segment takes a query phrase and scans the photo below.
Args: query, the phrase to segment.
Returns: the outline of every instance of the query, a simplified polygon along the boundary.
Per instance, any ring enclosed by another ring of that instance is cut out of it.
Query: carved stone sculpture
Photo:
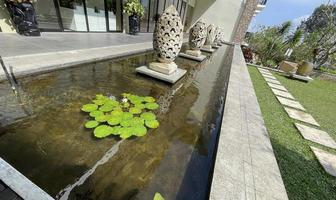
[[[207,31],[207,36],[204,47],[202,48],[208,49],[212,49],[212,47],[211,47],[214,42],[216,34],[216,27],[212,24],[208,26]]]
[[[217,46],[219,42],[220,38],[220,36],[221,32],[220,27],[217,26],[215,30],[215,36],[214,45]]]
[[[185,52],[189,55],[199,57],[201,54],[200,48],[204,45],[207,35],[207,30],[206,23],[201,19],[190,29],[189,38],[189,44],[190,50],[188,50]]]
[[[159,62],[150,63],[149,68],[156,71],[166,74],[171,74],[175,72],[178,66],[173,62],[178,55],[181,49],[183,40],[183,25],[178,13],[175,7],[172,5],[166,9],[157,21],[154,32],[154,36],[153,47],[156,54]]]

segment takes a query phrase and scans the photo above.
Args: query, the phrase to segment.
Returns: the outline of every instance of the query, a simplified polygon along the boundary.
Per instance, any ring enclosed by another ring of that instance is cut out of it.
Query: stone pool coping
[[[223,118],[215,164],[209,199],[213,200],[252,199],[287,200],[288,198],[276,159],[273,150],[257,99],[240,46],[236,45],[234,52]]]

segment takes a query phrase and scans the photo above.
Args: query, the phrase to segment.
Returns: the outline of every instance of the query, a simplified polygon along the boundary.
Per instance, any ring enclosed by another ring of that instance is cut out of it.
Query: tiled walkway
[[[295,99],[280,82],[276,83],[276,79],[269,70],[262,68],[258,68],[259,71],[264,78],[268,85],[271,87],[272,91],[277,98],[279,102],[283,105],[285,110],[290,117],[295,120],[305,123],[306,125],[298,123],[294,123],[296,127],[304,139],[311,141],[329,148],[336,149],[336,143],[327,133],[316,128],[321,127],[312,116],[306,112],[305,108],[297,101]],[[311,147],[312,152],[313,151],[319,162],[325,170],[329,174],[336,177],[336,155],[327,152],[322,150],[315,147]]]
[[[231,71],[225,107],[217,153],[213,178],[210,196],[210,200],[245,200],[249,199],[254,200],[264,199],[271,200],[287,200],[288,198],[268,134],[257,99],[247,68],[242,52],[239,46],[236,45]]]

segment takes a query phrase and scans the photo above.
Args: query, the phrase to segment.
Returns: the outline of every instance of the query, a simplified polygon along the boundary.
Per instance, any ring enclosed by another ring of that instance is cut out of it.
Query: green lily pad
[[[122,120],[126,120],[131,119],[133,118],[133,114],[129,112],[124,112],[122,115]]]
[[[114,107],[119,106],[119,102],[115,100],[109,99],[105,102],[105,106],[106,104],[109,105],[110,105]]]
[[[106,122],[108,119],[109,118],[105,115],[102,115],[95,117],[95,120],[98,122]]]
[[[126,98],[132,95],[128,93],[124,93],[123,92],[122,97]]]
[[[127,108],[131,105],[127,102],[123,102],[125,103],[122,103],[122,106],[123,108]]]
[[[134,104],[134,108],[135,107],[142,110],[142,109],[146,108],[145,104],[141,103],[137,104]]]
[[[94,130],[94,136],[98,138],[103,138],[108,136],[112,134],[113,130],[113,128],[109,126],[105,125],[101,125],[97,127]]]
[[[120,135],[121,133],[121,129],[123,128],[119,126],[115,126],[111,129],[113,129],[112,132],[113,135]]]
[[[136,107],[133,107],[129,109],[129,112],[135,114],[139,114],[143,111],[142,110]]]
[[[146,96],[148,97],[144,97],[144,101],[150,103],[151,103],[155,102],[155,98],[154,98],[150,96]]]
[[[97,127],[99,124],[99,122],[92,120],[94,121],[89,121],[85,123],[85,128],[91,128],[89,129]]]
[[[145,112],[146,113],[142,113],[140,116],[141,118],[148,121],[153,120],[157,119],[156,118],[155,114],[154,114],[151,112]]]
[[[114,106],[110,104],[105,104],[99,108],[99,110],[104,112],[108,112],[113,110]]]
[[[132,129],[127,127],[125,128],[126,127],[120,129],[120,134],[121,132],[120,136],[122,139],[126,139],[132,136],[133,134],[132,133]]]
[[[146,119],[145,124],[148,128],[150,128],[154,129],[159,127],[159,122],[156,120],[147,120]]]
[[[90,114],[88,114],[92,117],[96,117],[99,116],[104,115],[104,112],[97,110],[90,112]]]
[[[125,119],[127,120],[122,120],[120,123],[121,126],[124,127],[131,127],[132,125],[132,120],[130,119]]]
[[[120,116],[113,116],[109,118],[108,117],[107,123],[112,126],[118,125],[121,121],[122,120]]]
[[[146,127],[142,125],[140,125],[132,127],[133,135],[140,137],[145,136],[147,132],[147,131]]]
[[[105,102],[105,101],[101,99],[100,99],[93,100],[93,103],[99,106],[103,105]]]
[[[112,116],[122,116],[123,112],[122,110],[113,110],[111,113]]]
[[[155,110],[155,109],[159,108],[159,105],[156,103],[146,103],[145,105],[147,109],[151,110]]]
[[[95,104],[85,104],[87,105],[83,105],[81,109],[82,111],[86,112],[90,112],[94,111],[98,109],[98,106]]]
[[[154,199],[152,200],[165,200],[160,193],[155,193]]]

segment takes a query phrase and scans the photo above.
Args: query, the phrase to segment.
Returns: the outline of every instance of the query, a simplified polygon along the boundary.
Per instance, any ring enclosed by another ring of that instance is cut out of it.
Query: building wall
[[[233,41],[238,22],[239,22],[240,18],[245,6],[246,0],[196,0],[191,2],[193,3],[189,5],[189,10],[188,21],[187,23],[189,28],[194,24],[201,18],[205,20],[209,24],[213,24],[221,27],[224,29],[225,41]],[[191,5],[194,4],[194,7]]]

